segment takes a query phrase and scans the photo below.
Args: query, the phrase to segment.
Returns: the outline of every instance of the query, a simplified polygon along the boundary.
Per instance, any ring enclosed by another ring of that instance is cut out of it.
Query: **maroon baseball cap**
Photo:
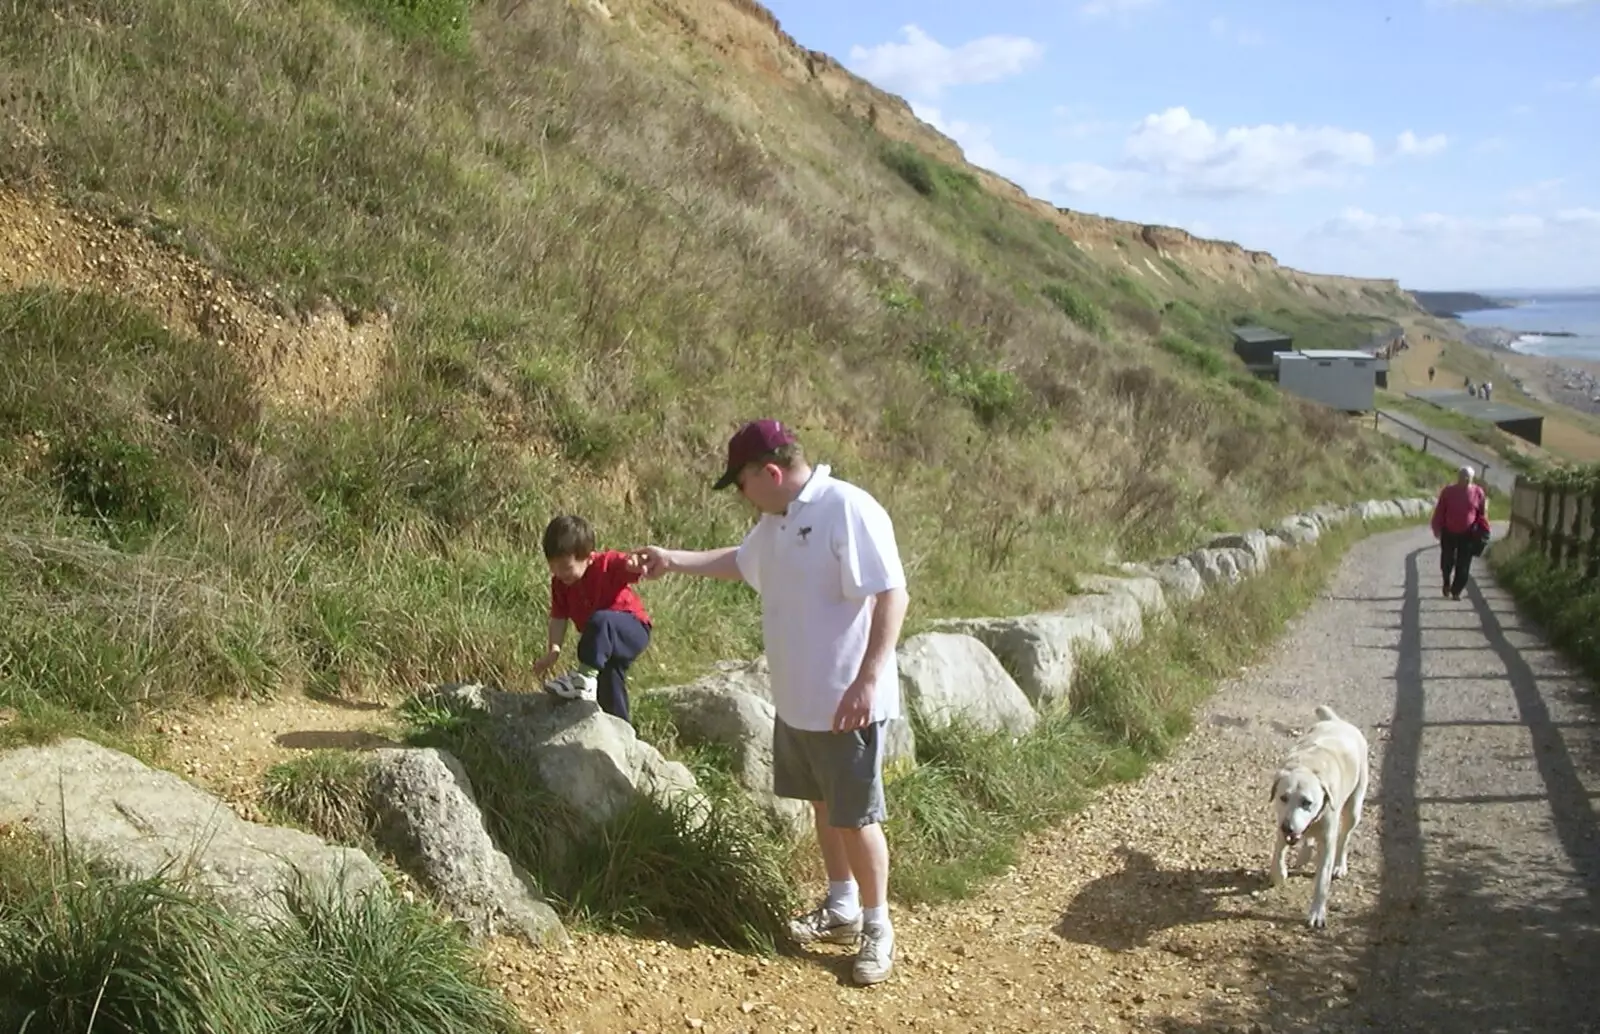
[[[781,448],[795,443],[797,439],[794,432],[776,420],[763,419],[748,422],[733,435],[728,444],[726,470],[712,487],[717,491],[728,487],[736,482],[740,473],[746,466],[759,461]]]

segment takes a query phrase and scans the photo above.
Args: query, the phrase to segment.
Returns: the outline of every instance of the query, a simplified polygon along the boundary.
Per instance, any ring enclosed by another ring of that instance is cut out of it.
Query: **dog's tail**
[[[1323,720],[1341,720],[1331,707],[1324,705],[1318,705],[1315,710],[1316,715]]]

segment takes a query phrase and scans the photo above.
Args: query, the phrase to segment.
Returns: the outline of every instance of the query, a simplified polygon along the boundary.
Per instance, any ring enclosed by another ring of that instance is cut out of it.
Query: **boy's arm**
[[[548,625],[548,642],[547,652],[551,654],[559,654],[566,635],[569,622],[567,618],[551,618]]]

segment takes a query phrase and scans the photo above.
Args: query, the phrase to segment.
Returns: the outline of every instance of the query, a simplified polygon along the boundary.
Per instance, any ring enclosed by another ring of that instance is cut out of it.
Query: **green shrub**
[[[1588,579],[1583,561],[1570,566],[1557,567],[1535,547],[1528,547],[1502,559],[1494,549],[1488,553],[1497,576],[1511,593],[1519,606],[1544,628],[1554,644],[1573,659],[1590,677],[1600,679],[1600,585]]]
[[[448,50],[464,49],[469,39],[471,12],[474,0],[340,0],[347,6],[381,24],[402,39],[428,41]]]
[[[1105,333],[1106,323],[1103,311],[1071,285],[1066,283],[1053,283],[1041,289],[1043,296],[1064,313],[1070,321],[1093,334],[1100,335]]]
[[[1215,350],[1196,343],[1180,335],[1173,333],[1162,334],[1157,343],[1161,349],[1174,356],[1190,367],[1210,377],[1223,377],[1231,370],[1232,364],[1229,357]]]
[[[920,194],[926,197],[933,197],[938,189],[938,181],[931,161],[909,144],[894,142],[884,146],[879,153],[883,163]]]

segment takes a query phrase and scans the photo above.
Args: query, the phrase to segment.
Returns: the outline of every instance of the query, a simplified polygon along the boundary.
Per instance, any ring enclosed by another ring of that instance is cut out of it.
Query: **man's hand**
[[[532,665],[532,672],[535,677],[542,678],[558,661],[560,654],[559,650],[550,650]]]
[[[833,720],[833,731],[844,732],[867,727],[872,721],[876,677],[862,672],[848,687],[837,708]]]
[[[628,563],[630,571],[639,573],[642,578],[647,580],[657,578],[671,570],[670,551],[660,547],[648,546],[631,552]]]

